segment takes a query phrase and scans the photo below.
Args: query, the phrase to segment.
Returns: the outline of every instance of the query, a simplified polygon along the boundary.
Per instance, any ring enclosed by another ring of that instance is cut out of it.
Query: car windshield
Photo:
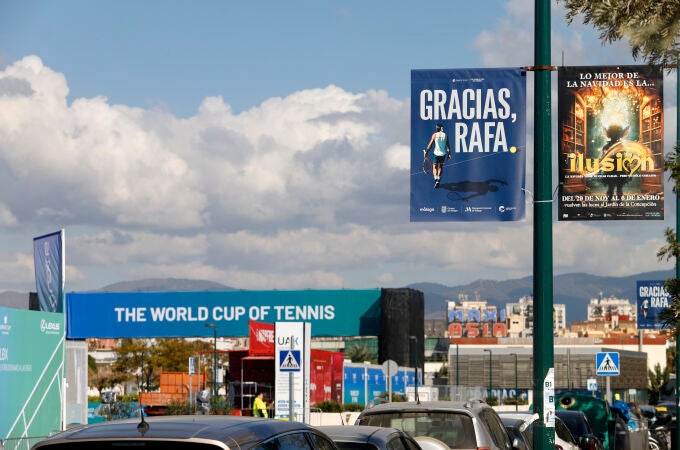
[[[416,412],[396,411],[376,414],[368,414],[360,418],[359,424],[401,429],[413,437],[424,436],[433,437],[447,444],[451,449],[470,448],[476,448],[475,432],[471,417],[465,414],[449,412],[440,412],[420,411]]]
[[[565,415],[560,417],[569,429],[574,436],[584,436],[592,433],[587,429],[587,422],[585,422],[581,416],[575,415]]]
[[[377,447],[375,445],[366,443],[346,442],[341,442],[335,441],[336,446],[341,450],[377,450]]]

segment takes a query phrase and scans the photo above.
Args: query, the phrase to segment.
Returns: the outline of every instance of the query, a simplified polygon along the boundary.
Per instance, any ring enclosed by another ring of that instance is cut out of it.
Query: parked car
[[[522,450],[533,450],[533,437],[532,422],[533,420],[531,414],[526,417],[510,416],[499,412],[502,421],[515,446]]]
[[[600,437],[595,434],[585,413],[579,410],[555,410],[556,417],[563,421],[582,450],[604,450],[604,446]]]
[[[439,440],[452,449],[486,448],[490,450],[508,450],[512,448],[520,450],[518,446],[513,446],[512,441],[495,410],[480,400],[471,400],[466,402],[435,401],[415,402],[394,402],[379,405],[361,412],[356,422],[357,425],[387,427],[400,429],[416,439],[420,436],[425,436]]]
[[[584,413],[587,419],[590,429],[600,442],[605,450],[615,450],[616,436],[616,421],[607,401],[601,398],[594,397],[590,394],[567,391],[556,395],[556,407],[557,411],[563,410],[576,411],[580,411]],[[570,423],[562,417],[569,427],[575,438],[579,439],[583,431],[575,432]]]
[[[316,428],[331,438],[340,450],[394,450],[398,449],[407,450],[421,450],[420,446],[413,438],[403,431],[393,428],[376,427],[372,426],[332,425],[327,426],[317,426]]]
[[[140,419],[130,419],[80,426],[69,429],[44,440],[33,446],[32,450],[85,450],[91,448],[102,450],[119,450],[123,448],[135,448],[135,450],[192,450],[198,448],[205,450],[249,450],[306,449],[337,450],[336,446],[329,437],[312,427],[298,422],[235,416],[213,416],[194,415],[190,416],[158,416]]]
[[[527,450],[533,450],[533,425],[535,421],[539,419],[538,415],[530,412],[498,412],[504,424],[511,434],[522,439],[525,443]],[[559,417],[555,417],[555,446],[556,450],[579,450],[579,447],[575,439],[566,425]]]

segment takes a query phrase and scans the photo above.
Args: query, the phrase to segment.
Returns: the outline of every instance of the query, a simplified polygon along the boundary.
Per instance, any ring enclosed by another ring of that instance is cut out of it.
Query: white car
[[[570,431],[561,419],[555,416],[555,450],[580,450]],[[521,420],[525,423],[518,432],[531,436],[533,432],[532,427],[534,422],[540,419],[538,414],[533,414],[529,412],[512,412],[500,411],[499,415],[504,424],[508,424],[512,421]],[[533,444],[529,438],[526,450],[533,450]]]

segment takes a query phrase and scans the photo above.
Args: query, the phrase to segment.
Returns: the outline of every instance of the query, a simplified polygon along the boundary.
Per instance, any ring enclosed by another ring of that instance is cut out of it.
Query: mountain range
[[[566,304],[567,324],[587,320],[587,306],[591,299],[601,296],[627,299],[632,303],[637,302],[636,284],[637,280],[665,280],[675,276],[675,270],[668,270],[641,273],[622,277],[599,276],[582,273],[558,275],[553,278],[553,304]],[[404,286],[424,292],[425,319],[446,319],[447,301],[458,301],[460,294],[467,295],[470,300],[478,298],[502,309],[508,303],[516,303],[520,297],[533,295],[532,275],[523,278],[503,280],[477,280],[465,285],[451,286],[434,283],[416,283]],[[170,278],[159,279],[155,278],[120,282],[105,286],[93,292],[196,291],[225,291],[238,289],[220,283],[211,281]],[[28,308],[28,293],[6,291],[0,293],[0,306],[24,309]]]

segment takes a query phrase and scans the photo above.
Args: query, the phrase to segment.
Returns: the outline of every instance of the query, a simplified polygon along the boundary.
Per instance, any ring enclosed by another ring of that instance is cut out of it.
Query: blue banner
[[[525,212],[526,116],[526,72],[519,68],[459,69],[411,70],[411,221],[511,221],[523,219]]]
[[[41,311],[52,312],[63,312],[64,278],[65,272],[64,268],[63,237],[63,230],[57,232],[34,238],[33,242],[34,250],[34,257],[35,277],[37,294]]]
[[[656,330],[665,328],[659,316],[662,311],[671,305],[672,300],[671,296],[664,287],[664,281],[660,280],[647,280],[645,281],[637,281],[637,313],[638,329],[651,329]]]
[[[216,324],[217,336],[249,336],[249,321],[274,322],[311,322],[314,336],[376,336],[380,334],[381,289],[370,290],[236,291],[174,292],[134,292],[70,293],[66,294],[67,335],[69,339],[134,337],[138,338],[165,337],[213,337],[213,330],[205,324]]]
[[[344,365],[343,372],[343,403],[347,404],[352,403],[356,403],[364,405],[388,391],[387,378],[383,371],[381,366],[370,365],[365,367],[362,364],[353,363]],[[391,375],[392,385],[391,384],[393,394],[397,394],[406,395],[406,386],[415,386],[415,370],[412,368],[399,367],[397,373]]]

